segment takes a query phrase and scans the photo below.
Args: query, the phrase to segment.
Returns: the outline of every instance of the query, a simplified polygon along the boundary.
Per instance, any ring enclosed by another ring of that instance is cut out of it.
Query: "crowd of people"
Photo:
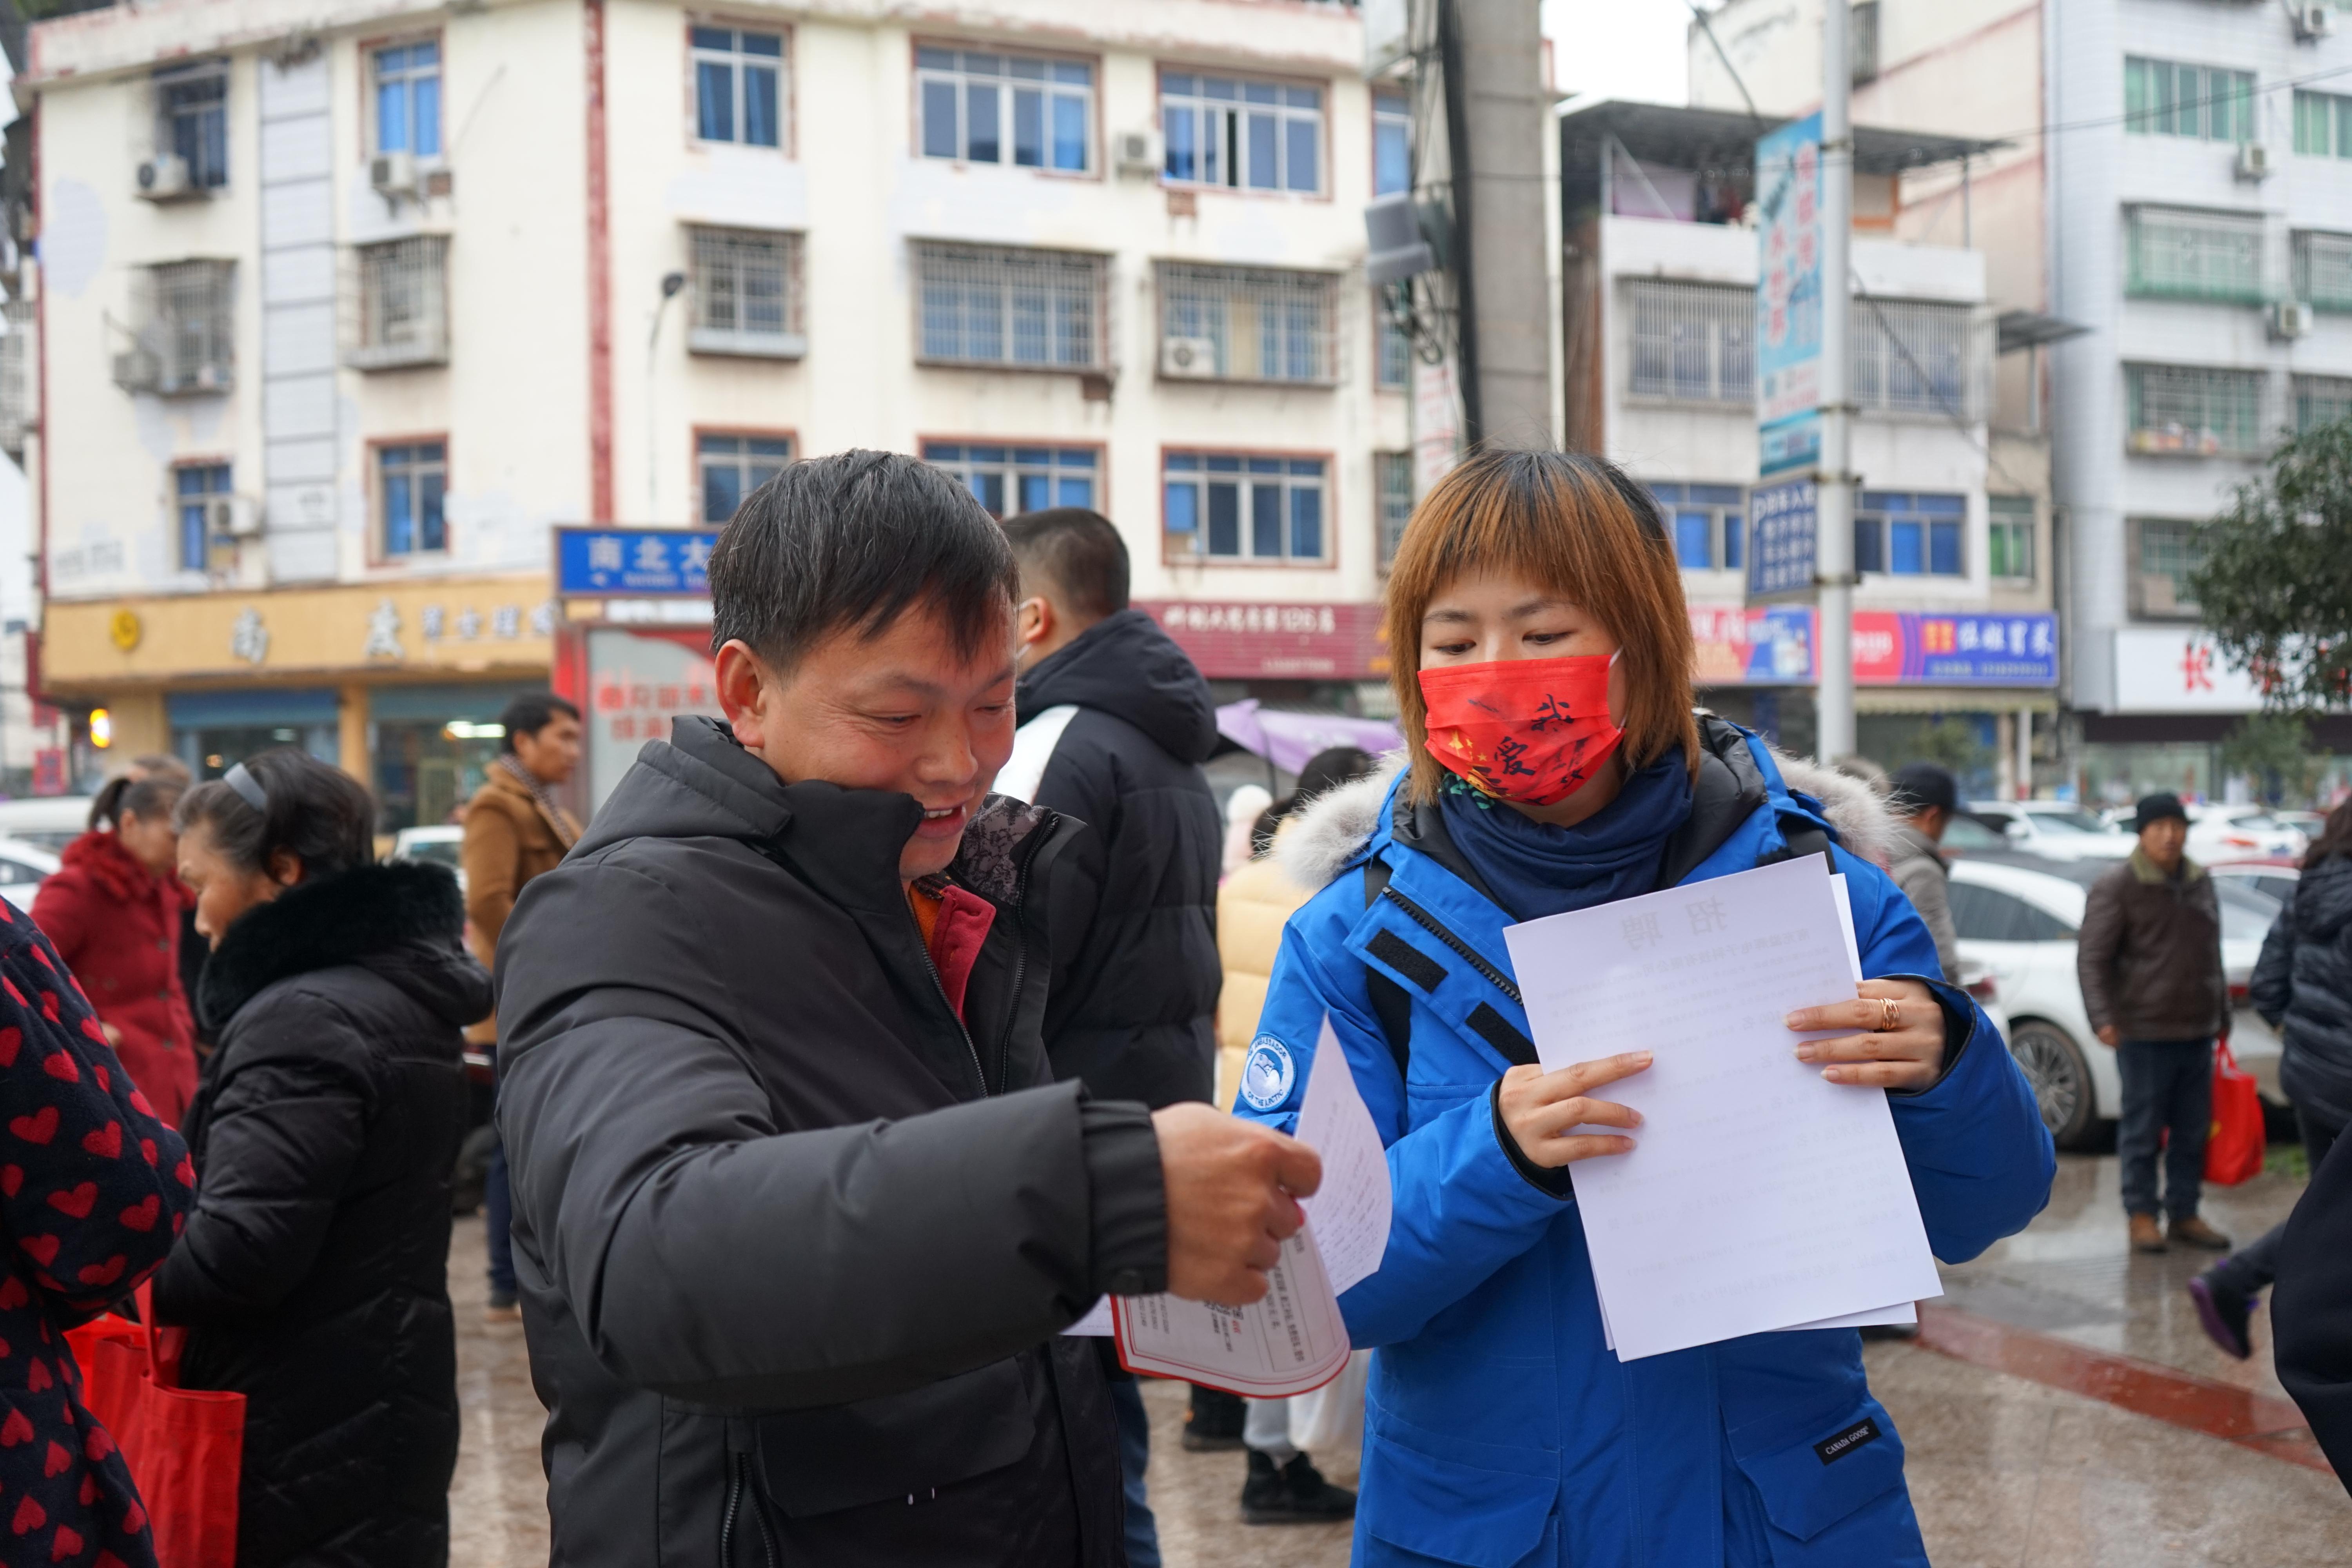
[[[1549,1073],[1537,1065],[1504,928],[1811,854],[1846,877],[1864,982],[1788,1020],[1829,1084],[1885,1095],[1934,1251],[1955,1262],[2025,1226],[2047,1199],[2055,1160],[2029,1086],[1958,975],[1937,843],[1958,804],[1950,775],[1911,769],[1881,791],[1791,760],[1690,703],[1691,636],[1672,549],[1649,494],[1598,458],[1497,450],[1465,461],[1415,511],[1389,578],[1386,633],[1407,752],[1318,755],[1287,794],[1218,799],[1202,768],[1219,744],[1208,683],[1129,595],[1126,547],[1099,515],[1064,508],[998,523],[953,479],[910,458],[859,451],[793,464],[743,503],[709,561],[719,719],[684,719],[646,748],[584,827],[558,799],[580,758],[580,714],[551,695],[509,709],[503,752],[465,814],[464,870],[378,859],[368,792],[291,748],[252,755],[206,783],[156,757],[110,783],[27,919],[0,911],[0,1513],[11,1560],[146,1568],[156,1557],[136,1475],[89,1413],[63,1331],[110,1308],[179,1331],[177,1379],[247,1397],[236,1560],[245,1565],[446,1563],[459,1415],[446,1264],[471,1044],[496,1061],[498,1143],[488,1184],[490,1313],[521,1321],[541,1401],[555,1563],[1157,1564],[1144,1402],[1108,1341],[1065,1333],[1106,1293],[1254,1301],[1322,1173],[1291,1135],[1319,1040],[1335,1043],[1388,1151],[1394,1217],[1382,1265],[1339,1300],[1357,1352],[1332,1385],[1287,1402],[1193,1391],[1185,1446],[1235,1450],[1239,1515],[1260,1524],[1354,1519],[1359,1563],[1924,1563],[1894,1420],[1871,1394],[1853,1330],[1774,1332],[1621,1363],[1609,1352],[1574,1199],[1577,1166],[1622,1157],[1641,1128],[1609,1089],[1650,1065],[1643,1046]],[[2352,1460],[2352,805],[2329,820],[2254,976],[2316,1175],[2291,1224],[2215,1264],[2192,1288],[2210,1332],[2244,1355],[2252,1302],[2273,1284],[2278,1365],[2340,1468]],[[2085,1000],[2125,1068],[2125,1195],[2136,1246],[2229,1246],[2196,1212],[2211,1039],[2225,1025],[2210,879],[2182,855],[2177,801],[2140,806],[2141,851],[2095,889],[2082,942]],[[1360,1492],[1326,1480],[1311,1450],[1360,1446]]]

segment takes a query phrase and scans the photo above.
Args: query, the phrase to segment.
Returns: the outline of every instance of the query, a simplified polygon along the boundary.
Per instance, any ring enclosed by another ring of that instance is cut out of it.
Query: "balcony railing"
[[[2352,312],[2352,234],[2305,231],[2294,235],[2293,251],[2295,297],[2317,310]]]
[[[2130,210],[2126,288],[2133,296],[2260,305],[2265,298],[2263,226],[2259,216],[2142,205]]]

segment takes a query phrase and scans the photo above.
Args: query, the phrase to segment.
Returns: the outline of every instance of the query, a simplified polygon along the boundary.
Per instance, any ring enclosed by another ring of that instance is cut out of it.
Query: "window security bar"
[[[918,358],[928,363],[1091,371],[1107,366],[1108,264],[1102,257],[1042,250],[982,247],[925,242],[918,245]]]
[[[1753,347],[1756,312],[1753,289],[1645,279],[1631,284],[1632,361],[1629,390],[1633,395],[1699,402],[1752,403],[1755,395]]]
[[[692,230],[691,262],[694,304],[688,346],[694,353],[796,359],[806,353],[802,304],[802,236],[789,233],[698,228]]]
[[[449,349],[446,292],[446,237],[427,236],[362,247],[359,254],[362,313],[360,342],[348,357],[354,368],[372,370],[446,363]]]
[[[2352,235],[2308,231],[2294,236],[2294,278],[2295,297],[2320,310],[2352,310]]]
[[[1323,274],[1165,263],[1160,267],[1162,377],[1329,385],[1338,380],[1337,339],[1334,319],[1335,279]]]
[[[2130,449],[2138,453],[2196,456],[2243,456],[2257,454],[2263,445],[2263,373],[2197,367],[2136,365],[2126,367]]]
[[[2129,217],[2127,289],[2132,295],[2258,304],[2266,300],[2263,226],[2260,217],[2164,207],[2134,207]]]
[[[223,260],[193,260],[149,267],[134,274],[132,348],[114,354],[113,380],[126,390],[171,395],[228,391],[235,380],[233,262]]]

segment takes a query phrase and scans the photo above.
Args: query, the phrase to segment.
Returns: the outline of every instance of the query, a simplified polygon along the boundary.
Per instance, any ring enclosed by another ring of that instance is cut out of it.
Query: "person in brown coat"
[[[462,854],[467,912],[472,949],[485,968],[494,968],[499,940],[525,883],[556,867],[579,837],[581,826],[551,798],[551,790],[567,782],[578,764],[583,737],[580,713],[572,704],[551,694],[535,693],[514,699],[502,713],[503,747],[465,814]],[[494,1143],[485,1185],[489,1286],[488,1318],[509,1322],[520,1319],[509,1237],[510,1196],[503,1147]],[[496,1023],[493,1017],[468,1033],[473,1043],[496,1047]]]
[[[2217,900],[2210,875],[2184,854],[2188,826],[2182,804],[2171,794],[2153,794],[2137,803],[2137,849],[2091,888],[2078,939],[2078,974],[2089,1021],[2102,1044],[2117,1051],[2123,1101],[2118,1137],[2123,1196],[2135,1250],[2163,1253],[2170,1241],[2213,1251],[2228,1251],[2231,1240],[2198,1215],[2210,1110],[2213,1041],[2228,1024],[2228,997]],[[2160,1230],[2156,1152],[2165,1144],[2165,1180],[2161,1207],[2170,1225]]]

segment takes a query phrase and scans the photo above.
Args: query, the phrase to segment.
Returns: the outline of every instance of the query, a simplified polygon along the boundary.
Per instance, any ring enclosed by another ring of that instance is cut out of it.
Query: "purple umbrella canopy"
[[[1248,699],[1216,709],[1217,726],[1221,733],[1239,746],[1268,761],[1283,772],[1297,774],[1314,755],[1332,747],[1353,746],[1376,755],[1402,748],[1402,735],[1393,721],[1336,714],[1299,712],[1263,708],[1257,699]]]

